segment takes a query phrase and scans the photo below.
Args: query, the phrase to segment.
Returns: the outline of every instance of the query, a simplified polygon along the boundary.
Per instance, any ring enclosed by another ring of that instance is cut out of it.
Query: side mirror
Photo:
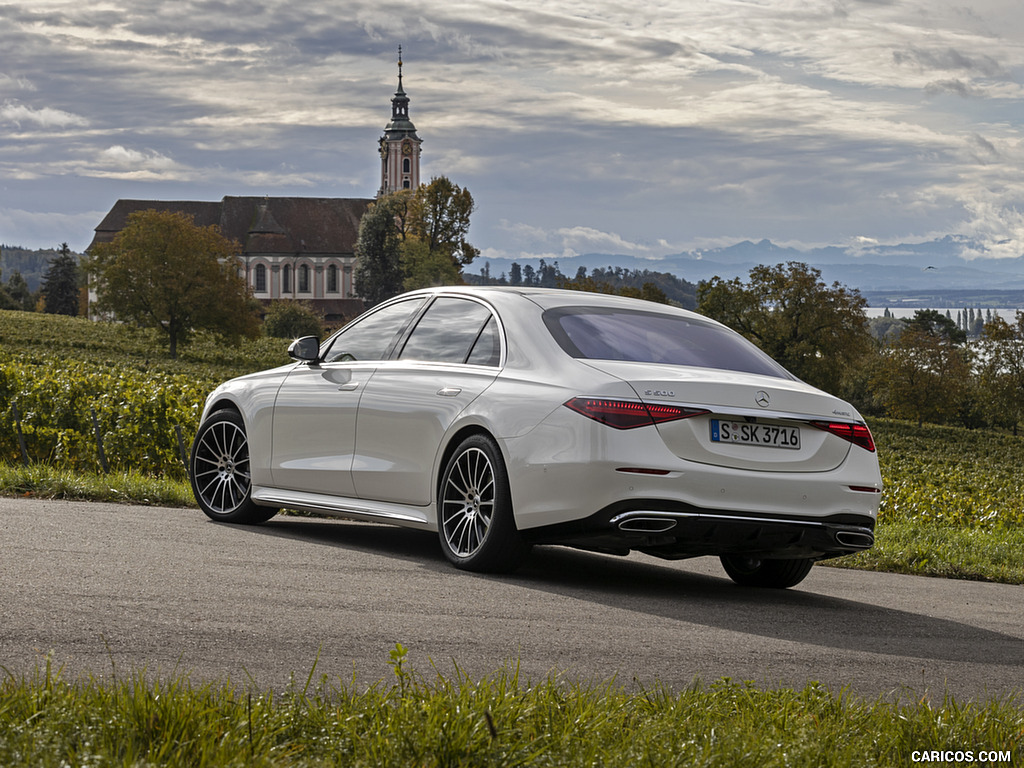
[[[319,361],[319,351],[320,343],[318,337],[314,336],[306,336],[295,340],[291,343],[288,349],[288,354],[293,360],[310,363]]]

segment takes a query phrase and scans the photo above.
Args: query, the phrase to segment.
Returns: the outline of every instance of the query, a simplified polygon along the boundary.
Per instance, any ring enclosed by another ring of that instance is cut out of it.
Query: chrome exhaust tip
[[[632,517],[619,522],[618,529],[623,532],[630,533],[655,534],[664,533],[676,527],[677,521],[673,519],[660,517]]]
[[[854,531],[838,531],[835,535],[836,541],[843,546],[860,549],[866,549],[872,547],[874,543],[873,534]]]

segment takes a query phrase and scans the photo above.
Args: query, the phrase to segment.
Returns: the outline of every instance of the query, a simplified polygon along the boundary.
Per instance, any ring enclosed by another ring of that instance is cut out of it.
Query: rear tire
[[[466,438],[453,453],[445,468],[438,494],[437,512],[440,543],[446,557],[457,568],[476,572],[507,573],[518,567],[529,551],[529,546],[522,538],[515,525],[507,472],[499,448],[487,435],[477,434]]]
[[[200,427],[192,447],[189,470],[192,488],[196,499],[205,514],[218,522],[253,524],[265,522],[277,513],[276,509],[256,505],[251,499],[250,459],[245,426],[240,414],[230,409],[223,409],[212,413]]]
[[[809,558],[787,559],[761,559],[746,557],[739,555],[721,555],[720,560],[726,572],[733,581],[741,586],[776,588],[789,588],[801,582],[809,574],[815,560]]]

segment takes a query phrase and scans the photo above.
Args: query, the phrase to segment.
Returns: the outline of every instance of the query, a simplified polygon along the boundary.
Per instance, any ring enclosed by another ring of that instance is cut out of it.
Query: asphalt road
[[[122,677],[130,672],[280,688],[293,677],[302,685],[311,671],[361,685],[390,678],[389,651],[399,641],[409,650],[408,665],[422,673],[452,673],[454,664],[475,678],[518,663],[521,678],[539,680],[554,672],[569,680],[651,685],[657,681],[673,689],[726,677],[771,686],[802,686],[811,680],[866,696],[988,698],[1024,690],[1024,587],[817,568],[792,591],[751,590],[732,585],[714,558],[670,563],[641,556],[617,558],[557,548],[537,548],[527,566],[511,577],[489,577],[457,572],[446,563],[432,534],[343,521],[279,517],[260,527],[233,527],[210,522],[197,510],[0,498],[0,665],[14,675],[29,674],[49,656],[69,676]]]

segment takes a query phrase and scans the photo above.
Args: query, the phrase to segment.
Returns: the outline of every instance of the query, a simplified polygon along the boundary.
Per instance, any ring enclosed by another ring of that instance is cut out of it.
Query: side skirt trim
[[[419,508],[373,501],[259,486],[253,486],[251,496],[253,502],[260,505],[291,508],[309,512],[345,517],[370,522],[381,522],[425,530],[436,531],[436,525],[432,525],[428,520],[428,508]]]

